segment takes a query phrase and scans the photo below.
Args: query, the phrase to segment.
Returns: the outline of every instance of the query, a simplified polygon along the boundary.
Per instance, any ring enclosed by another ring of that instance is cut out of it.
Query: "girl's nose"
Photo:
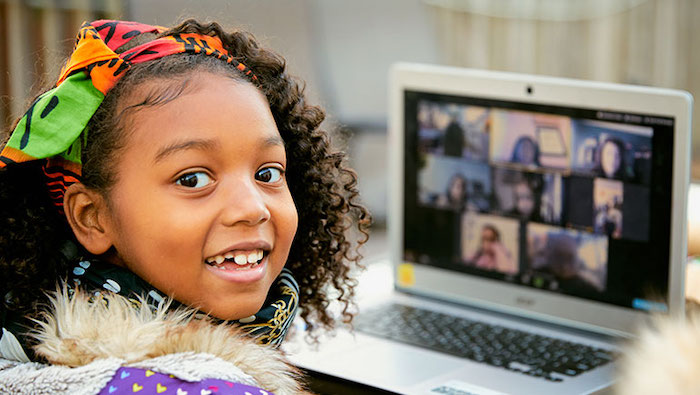
[[[268,208],[263,194],[254,182],[240,182],[229,187],[227,193],[226,206],[223,212],[222,221],[226,226],[231,226],[241,223],[250,226],[257,225],[270,219],[271,214]]]

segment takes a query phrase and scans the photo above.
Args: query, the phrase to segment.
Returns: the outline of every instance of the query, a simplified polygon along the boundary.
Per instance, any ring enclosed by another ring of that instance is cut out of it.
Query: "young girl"
[[[344,154],[331,151],[326,133],[318,129],[324,115],[321,109],[306,104],[302,86],[286,73],[284,58],[260,47],[248,33],[225,33],[218,24],[203,24],[190,20],[170,29],[120,21],[96,21],[82,26],[75,49],[54,88],[39,96],[16,126],[0,155],[0,219],[0,248],[2,335],[0,342],[0,392],[25,393],[260,393],[254,387],[283,394],[302,391],[295,374],[273,348],[282,341],[297,308],[311,330],[333,327],[335,319],[326,309],[333,298],[341,302],[345,322],[353,318],[348,309],[355,289],[349,273],[361,259],[345,236],[354,222],[365,237],[370,215],[357,202],[356,175],[343,164]]]

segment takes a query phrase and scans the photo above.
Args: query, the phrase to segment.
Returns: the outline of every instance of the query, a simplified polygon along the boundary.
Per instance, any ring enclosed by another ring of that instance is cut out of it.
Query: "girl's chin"
[[[257,304],[252,304],[248,306],[243,306],[237,305],[230,310],[225,310],[217,312],[212,312],[211,315],[215,318],[226,321],[232,321],[245,320],[255,315],[262,307],[263,302],[261,301],[259,305]],[[201,310],[206,311],[205,308]]]

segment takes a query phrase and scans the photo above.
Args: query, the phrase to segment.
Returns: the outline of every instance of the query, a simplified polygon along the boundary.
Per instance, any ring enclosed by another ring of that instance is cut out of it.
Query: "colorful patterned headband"
[[[140,63],[179,53],[195,53],[213,56],[230,64],[238,69],[254,83],[258,80],[251,70],[228,54],[219,38],[199,34],[183,33],[162,37],[135,47],[120,54],[114,51],[142,33],[162,33],[166,28],[132,22],[103,20],[83,24],[78,35],[75,48],[69,60],[62,70],[56,86],[39,97],[20,120],[12,133],[8,142],[0,154],[0,169],[12,163],[44,160],[43,169],[51,198],[56,206],[62,211],[64,193],[69,185],[80,181],[81,171],[81,152],[87,137],[86,125],[98,108],[106,95],[132,64]]]

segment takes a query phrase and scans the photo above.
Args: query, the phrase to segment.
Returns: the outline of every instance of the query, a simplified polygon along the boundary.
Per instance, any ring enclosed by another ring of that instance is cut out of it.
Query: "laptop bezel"
[[[689,171],[692,97],[687,92],[665,89],[500,72],[420,64],[401,63],[393,66],[390,72],[389,102],[389,195],[388,228],[391,261],[394,266],[394,285],[397,290],[461,303],[465,303],[527,317],[617,336],[631,336],[639,323],[649,318],[650,313],[583,299],[464,274],[457,275],[453,271],[403,261],[404,143],[404,94],[406,90],[507,101],[586,108],[598,108],[614,111],[673,117],[675,121],[673,144],[673,198],[670,236],[669,315],[684,316],[684,284],[687,243],[687,196],[689,185]],[[410,283],[399,280],[398,269],[410,271]]]

